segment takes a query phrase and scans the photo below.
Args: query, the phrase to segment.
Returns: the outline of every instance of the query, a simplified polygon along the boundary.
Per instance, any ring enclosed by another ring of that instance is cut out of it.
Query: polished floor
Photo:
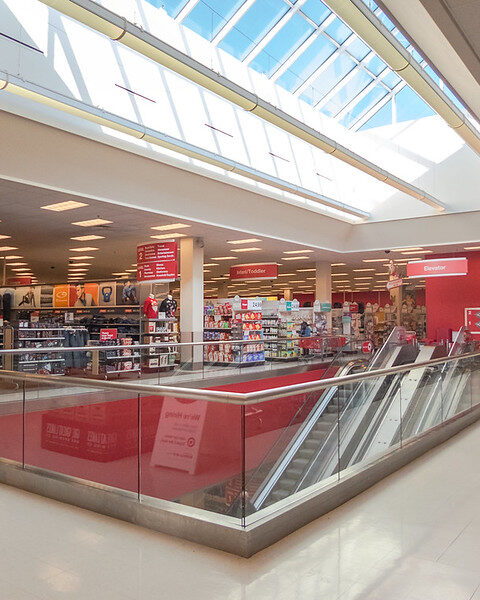
[[[205,548],[0,485],[0,599],[5,600],[54,600],[62,598],[73,600],[151,600],[156,599],[191,600],[480,600],[480,427],[479,423],[345,505],[248,560]]]

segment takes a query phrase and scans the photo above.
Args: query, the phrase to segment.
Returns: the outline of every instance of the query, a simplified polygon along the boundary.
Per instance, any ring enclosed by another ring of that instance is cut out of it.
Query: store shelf
[[[43,341],[59,340],[63,340],[66,338],[64,337],[59,336],[53,337],[20,337],[19,335],[18,340],[21,341],[36,341],[34,342]]]
[[[132,354],[134,355],[129,355],[110,357],[102,357],[101,360],[114,360],[121,361],[125,360],[126,361],[130,360],[134,358],[138,358],[142,355],[138,354]]]
[[[105,371],[104,373],[100,373],[100,375],[107,375],[112,374],[125,373],[140,372],[140,368],[135,368],[137,369],[121,370],[113,370]]]
[[[65,359],[36,359],[38,360],[18,361],[19,366],[21,364],[32,364],[36,363],[53,362],[65,362]]]

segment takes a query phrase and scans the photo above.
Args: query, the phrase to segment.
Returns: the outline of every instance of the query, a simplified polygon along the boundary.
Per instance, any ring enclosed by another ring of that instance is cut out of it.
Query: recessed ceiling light
[[[251,247],[247,248],[244,248],[232,249],[233,252],[239,252],[237,253],[244,252],[261,251],[261,248],[255,247]]]
[[[286,257],[282,257],[281,261],[282,260],[286,261],[289,260],[304,260],[310,258],[307,256],[303,255],[301,256],[296,256]]]
[[[0,249],[0,251],[2,251],[17,250],[18,248],[19,247],[5,246],[1,246]]]
[[[354,272],[370,272],[376,270],[373,268],[364,268],[360,269],[353,269]]]
[[[130,273],[136,273],[137,271],[137,269],[126,269],[125,272]]]
[[[340,272],[342,273],[332,273],[331,275],[332,277],[339,276],[348,276],[348,273],[344,272]]]
[[[13,267],[16,266],[25,266],[29,263],[21,262],[14,262],[10,263],[7,263],[7,266]]]
[[[279,276],[278,277],[290,276],[294,276],[297,274],[295,273],[281,273],[277,275]]]
[[[375,275],[380,276],[384,275],[388,275],[390,274],[389,271],[385,271],[387,272],[375,272]]]
[[[213,260],[237,260],[238,258],[239,257],[226,256],[222,256],[220,257],[212,257]]]
[[[310,268],[306,269],[297,269],[297,272],[314,272],[317,270],[314,268]]]
[[[297,250],[285,251],[282,253],[287,254],[300,254],[311,253],[315,252],[312,250],[306,249],[304,250]]]
[[[46,205],[39,208],[43,209],[58,212],[75,209],[81,207],[88,206],[88,204],[80,202],[74,201],[67,201]]]
[[[82,255],[80,256],[73,256],[69,257],[69,260],[84,260],[96,258],[93,256],[86,255]]]
[[[410,251],[406,252],[402,252],[403,255],[407,255],[418,254],[418,251]],[[422,250],[421,253],[424,254],[432,253],[434,251],[428,250]]]
[[[91,241],[101,239],[105,239],[105,236],[93,235],[87,235],[83,236],[79,236],[71,237],[70,239],[78,241]]]
[[[209,273],[212,271],[208,269],[204,269],[203,272],[205,273]]]
[[[125,272],[113,272],[112,275],[119,276],[123,275],[127,275],[128,273],[124,271]]]
[[[378,262],[382,262],[386,259],[382,258],[377,258],[379,259],[363,259],[363,262],[368,263]]]
[[[422,251],[422,247],[409,247],[407,248],[393,249],[392,252],[402,252],[413,251],[415,252]]]
[[[92,219],[78,222],[74,222],[71,224],[83,227],[91,227],[103,225],[107,224],[111,224],[114,222],[104,219],[99,218],[95,219]]]
[[[346,266],[346,263],[340,262],[342,263],[332,263],[331,266]]]
[[[32,269],[25,267],[21,268],[19,267],[17,268],[12,268],[12,271],[20,272],[21,271],[29,271]]]
[[[173,232],[175,233],[156,235],[151,235],[150,237],[154,239],[162,240],[180,238],[186,237],[186,234],[179,233]]]
[[[354,277],[354,280],[366,280],[373,279],[373,277],[371,276],[364,276],[362,277]]]
[[[88,251],[95,251],[99,249],[98,247],[90,247],[87,246],[83,247],[75,248],[71,248],[68,250],[77,252]]]
[[[467,246],[469,247],[464,247],[465,250],[480,250],[480,246]]]
[[[11,237],[12,236],[6,235],[0,235],[0,239],[10,239]]]
[[[9,255],[5,256],[6,261],[7,260],[11,260],[22,259],[25,257],[18,255]]]
[[[173,223],[175,224],[171,224],[160,226],[155,226],[151,227],[151,229],[159,231],[168,231],[178,229],[186,228],[190,228],[192,226],[187,224],[181,223]]]
[[[335,282],[336,284],[341,283],[349,283],[349,280],[338,280]]]
[[[227,241],[228,244],[232,244],[234,245],[238,244],[251,243],[256,243],[261,241],[260,239],[254,238],[246,238],[248,239],[244,239]]]
[[[203,267],[204,266],[205,267],[218,266],[218,264],[216,263],[204,263]]]
[[[75,265],[76,267],[81,266],[91,266],[91,263],[75,263]]]

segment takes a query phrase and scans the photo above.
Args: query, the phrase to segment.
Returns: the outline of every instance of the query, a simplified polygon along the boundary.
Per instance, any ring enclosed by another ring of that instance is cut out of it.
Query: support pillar
[[[181,333],[180,338],[181,342],[203,342],[204,296],[204,276],[203,272],[204,254],[204,241],[200,238],[181,238],[180,243],[180,305]],[[194,347],[181,347],[181,362],[190,364],[192,369],[203,368],[203,347],[199,345]]]
[[[227,287],[228,285],[228,280],[224,280],[226,281],[217,281],[217,298],[222,299],[228,298],[228,293],[229,291]]]
[[[293,292],[291,288],[288,288],[284,290],[284,298],[286,301],[290,301],[293,300]]]
[[[332,289],[331,266],[329,262],[321,261],[317,261],[316,264],[315,298],[322,303],[332,303]],[[331,332],[332,324],[332,316],[330,311],[327,315],[327,330]]]

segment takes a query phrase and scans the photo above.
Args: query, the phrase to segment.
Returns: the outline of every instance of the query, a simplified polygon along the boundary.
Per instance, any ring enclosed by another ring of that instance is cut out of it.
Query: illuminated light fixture
[[[2,246],[1,248],[0,246],[0,251],[7,251],[14,250],[18,250],[18,247],[6,246]]]
[[[360,269],[353,269],[354,272],[370,272],[376,270],[373,268],[364,268]]]
[[[333,263],[331,264],[332,268],[334,266],[346,266],[346,263],[341,262],[339,263]]]
[[[58,212],[61,212],[74,209],[80,208],[89,205],[81,202],[73,201],[64,201],[66,202],[61,202],[43,206],[39,207],[42,209]]]
[[[105,239],[105,236],[93,235],[78,236],[72,237],[70,239],[78,241],[90,241],[102,239]]]
[[[261,240],[256,238],[250,238],[248,239],[244,239],[227,241],[228,244],[236,245],[237,244],[254,243],[261,242]]]
[[[465,250],[480,250],[480,246],[467,246],[469,247],[464,247]]]
[[[212,257],[212,260],[238,260],[238,257],[226,256],[223,256],[219,257]]]
[[[116,273],[112,273],[112,275],[117,276],[125,276],[129,274],[126,272],[114,272]]]
[[[68,259],[71,260],[86,260],[96,258],[93,256],[86,255],[83,255],[79,256],[72,256]]]
[[[306,269],[297,269],[297,272],[314,272],[317,270],[314,268],[310,268]]]
[[[218,266],[218,264],[216,263],[204,263],[204,265],[202,266],[207,267]]]
[[[373,276],[364,276],[360,277],[354,277],[354,280],[368,280],[373,279]]]
[[[343,273],[332,273],[331,275],[332,277],[339,276],[348,276],[349,274],[345,272],[341,272]]]
[[[384,262],[385,259],[383,258],[379,258],[377,259],[363,259],[362,263],[363,262],[368,263],[380,262]]]
[[[208,269],[204,269],[203,272],[204,273],[209,273],[212,271]]]
[[[152,235],[150,236],[151,238],[160,240],[173,239],[187,237],[186,234],[179,233],[177,232],[173,232],[175,233],[156,235]]]
[[[248,248],[244,248],[232,249],[233,252],[239,252],[237,253],[243,252],[247,252],[260,251],[263,249],[256,247],[250,247]]]
[[[91,263],[76,263],[75,266],[91,266]]]
[[[74,225],[84,227],[92,227],[110,224],[114,223],[113,222],[105,219],[97,218],[96,219],[84,220],[86,221],[73,222],[72,225]]]
[[[335,283],[337,284],[342,283],[350,283],[350,280],[337,280]]]
[[[407,255],[418,254],[418,251],[410,251],[406,252],[402,252],[403,255]],[[424,254],[432,253],[434,251],[430,250],[422,250],[421,253]]]
[[[306,280],[316,280],[316,277],[306,277]]]
[[[88,251],[95,251],[100,249],[97,247],[90,247],[86,246],[86,247],[75,248],[71,248],[68,250],[77,252]]]
[[[12,237],[8,235],[2,235],[4,234],[0,235],[0,239],[9,239]]]
[[[307,250],[299,250],[285,251],[282,253],[287,254],[299,254],[312,253],[313,251],[314,250],[310,250],[306,249]]]
[[[22,259],[25,257],[18,255],[9,255],[5,256],[6,261],[7,260],[11,260]]]
[[[387,272],[375,272],[375,275],[378,276],[388,275],[390,274],[389,271],[385,271]]]
[[[18,272],[23,271],[29,271],[32,269],[25,267],[21,267],[23,268],[18,267],[20,268],[13,268],[10,270]]]
[[[407,248],[393,249],[392,252],[401,252],[401,253],[409,251],[421,251],[424,249],[421,247],[411,247]]]
[[[294,276],[297,274],[295,273],[281,273],[277,275],[279,276],[278,277],[290,276]]]
[[[29,263],[21,262],[14,262],[10,263],[7,263],[7,266],[13,267],[16,266],[25,266]]]
[[[171,224],[160,226],[152,226],[151,229],[159,231],[169,231],[177,229],[188,228],[192,226],[187,224],[181,223],[173,223],[175,224]]]
[[[40,0],[45,4],[102,33],[124,45],[225,99],[271,123],[281,129],[370,175],[376,179],[403,190],[407,193],[432,205],[439,210],[443,208],[437,201],[421,190],[397,178],[383,169],[275,106],[235,83],[134,24],[102,6],[101,12],[92,5],[82,0]],[[432,94],[438,87],[421,69],[410,64],[409,54],[402,48],[396,48],[391,44],[400,44],[379,33],[366,15],[369,10],[358,2],[335,0],[328,0],[327,5],[348,24],[353,19],[352,29],[362,29],[360,36],[394,69],[404,76],[404,69],[410,77],[412,87],[416,87],[427,102],[432,99],[425,95],[427,89]],[[475,137],[473,131],[458,117],[453,121],[448,121],[451,126],[467,128],[465,134],[469,139]],[[444,99],[440,106],[449,106],[449,114],[460,113],[443,92],[439,92]],[[5,83],[5,87],[15,87],[9,78]],[[148,141],[149,136],[144,132],[142,138]],[[382,26],[387,33],[393,39],[386,28]]]
[[[281,261],[282,260],[286,261],[289,260],[304,260],[310,258],[307,256],[303,255],[301,256],[296,256],[286,257],[282,257]]]

